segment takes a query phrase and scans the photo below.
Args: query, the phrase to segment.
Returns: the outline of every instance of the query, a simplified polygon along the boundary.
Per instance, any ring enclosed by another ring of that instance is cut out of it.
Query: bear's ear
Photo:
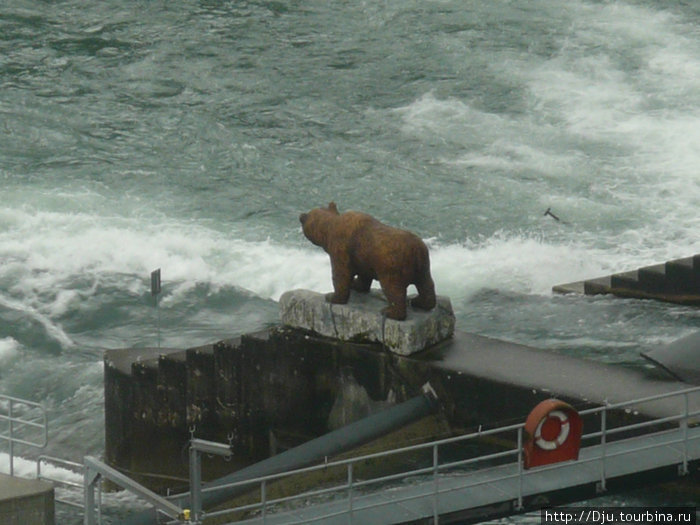
[[[328,209],[332,212],[336,214],[339,214],[337,207],[335,203],[336,202],[330,202],[328,206]]]

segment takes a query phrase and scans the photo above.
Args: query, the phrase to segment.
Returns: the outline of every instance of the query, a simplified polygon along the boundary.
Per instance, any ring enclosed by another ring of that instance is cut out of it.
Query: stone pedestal
[[[304,290],[292,290],[284,293],[280,299],[280,310],[282,323],[289,326],[309,330],[321,335],[347,341],[366,343],[381,343],[389,350],[397,354],[408,355],[418,352],[452,336],[455,324],[455,318],[449,298],[442,296],[438,296],[436,308],[428,312],[408,306],[407,320],[399,321],[385,318],[381,313],[387,304],[381,291],[373,290],[367,294],[352,292],[347,305],[326,303],[325,294]]]

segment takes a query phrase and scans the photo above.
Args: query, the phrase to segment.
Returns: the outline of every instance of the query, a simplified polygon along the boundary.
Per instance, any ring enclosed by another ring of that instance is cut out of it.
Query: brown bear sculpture
[[[407,286],[414,284],[419,295],[411,300],[411,306],[429,311],[436,306],[436,298],[434,285],[430,272],[429,252],[424,242],[415,234],[383,224],[369,215],[354,211],[339,213],[335,203],[331,202],[327,208],[317,208],[299,216],[304,234],[312,243],[323,248],[330,256],[334,291],[325,298],[332,303],[347,304],[351,289],[360,292],[368,292],[374,279],[378,280],[389,304],[383,311],[388,318],[402,320],[406,319],[407,305]]]

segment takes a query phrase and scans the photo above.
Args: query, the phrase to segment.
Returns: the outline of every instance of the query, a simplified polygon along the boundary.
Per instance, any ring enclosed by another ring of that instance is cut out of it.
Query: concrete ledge
[[[0,474],[0,523],[4,525],[54,525],[54,489],[52,484],[38,480],[19,478]]]
[[[280,298],[280,310],[282,323],[288,326],[309,330],[321,335],[347,341],[362,343],[381,343],[389,350],[397,354],[408,355],[418,352],[451,337],[454,332],[455,318],[449,298],[439,295],[437,307],[430,311],[425,311],[408,307],[407,320],[399,321],[385,318],[381,312],[387,303],[380,291],[374,290],[367,294],[352,292],[348,303],[343,305],[327,303],[324,294],[306,290],[286,291]]]

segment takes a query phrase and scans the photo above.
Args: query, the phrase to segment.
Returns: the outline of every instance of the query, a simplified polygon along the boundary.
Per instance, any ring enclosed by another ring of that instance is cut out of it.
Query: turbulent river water
[[[437,292],[451,297],[460,329],[620,366],[645,367],[638,354],[698,329],[698,309],[644,301],[552,295],[551,286],[700,253],[700,10],[694,2],[590,0],[478,1],[464,0],[302,1],[108,0],[102,2],[17,0],[0,2],[0,392],[45,404],[51,417],[49,453],[74,460],[103,450],[102,352],[108,348],[156,344],[156,316],[149,291],[149,272],[162,267],[161,332],[164,345],[187,348],[276,323],[276,301],[284,290],[302,287],[320,291],[330,290],[329,258],[300,234],[299,213],[335,200],[341,210],[363,210],[390,224],[413,230],[428,241]],[[654,494],[636,493],[609,501],[622,504],[659,500]],[[0,451],[0,470],[8,468],[7,455]],[[79,521],[66,510],[61,522]],[[562,221],[543,215],[549,207]]]

